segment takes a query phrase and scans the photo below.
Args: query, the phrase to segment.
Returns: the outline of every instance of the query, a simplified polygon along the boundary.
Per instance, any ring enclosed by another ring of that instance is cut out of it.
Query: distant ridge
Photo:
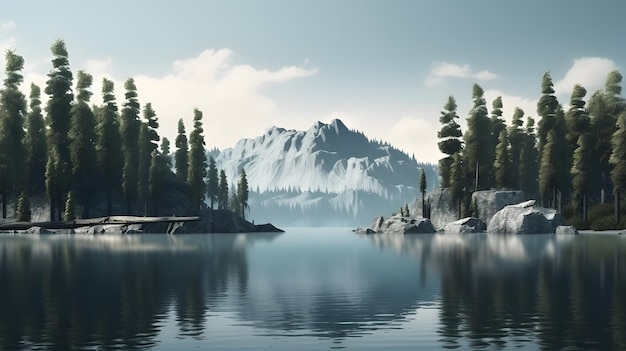
[[[241,139],[233,148],[211,152],[219,168],[224,170],[229,180],[234,183],[243,167],[246,171],[251,191],[250,206],[251,216],[265,222],[269,220],[284,225],[350,225],[374,215],[398,209],[401,205],[412,201],[417,194],[420,169],[424,167],[430,190],[438,184],[435,165],[419,163],[414,158],[386,143],[370,140],[364,133],[350,129],[338,118],[327,124],[317,121],[306,131],[287,130],[279,127],[271,127],[262,135],[253,139]]]

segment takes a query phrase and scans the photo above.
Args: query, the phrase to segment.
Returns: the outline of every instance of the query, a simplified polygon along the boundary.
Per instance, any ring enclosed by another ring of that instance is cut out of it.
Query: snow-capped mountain
[[[401,205],[412,201],[418,192],[420,168],[424,167],[427,177],[428,188],[432,189],[438,184],[435,166],[419,163],[412,157],[388,144],[370,140],[363,133],[349,130],[340,120],[336,119],[329,124],[317,122],[307,131],[286,130],[274,126],[255,139],[242,139],[231,149],[212,152],[218,167],[224,170],[231,183],[235,183],[242,168],[246,171],[250,188],[250,215],[258,221],[269,221],[283,225],[353,225],[370,220],[372,216],[398,210]]]

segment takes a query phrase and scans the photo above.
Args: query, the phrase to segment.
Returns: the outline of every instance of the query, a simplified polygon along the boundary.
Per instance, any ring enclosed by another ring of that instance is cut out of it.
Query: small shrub
[[[610,215],[599,218],[593,221],[590,228],[593,230],[599,230],[597,231],[606,230],[617,230],[626,228],[626,219],[622,218],[618,224],[613,214]]]
[[[570,217],[566,217],[564,220],[564,224],[574,226],[576,229],[581,230],[586,230],[590,229],[590,222],[585,223],[581,217],[576,216],[572,216]]]

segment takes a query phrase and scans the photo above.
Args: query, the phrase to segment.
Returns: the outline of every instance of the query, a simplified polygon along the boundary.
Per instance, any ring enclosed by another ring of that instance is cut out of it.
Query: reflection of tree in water
[[[178,236],[175,243],[165,236],[118,238],[119,244],[95,240],[91,243],[82,243],[78,240],[54,238],[33,240],[23,238],[3,239],[0,243],[0,336],[0,349],[14,349],[27,348],[31,345],[60,350],[98,345],[104,348],[138,349],[151,346],[171,303],[175,303],[179,326],[183,334],[197,335],[201,332],[211,300],[224,293],[234,278],[240,288],[247,284],[247,265],[244,246],[236,242],[238,235],[225,236]]]
[[[440,331],[444,348],[455,348],[467,343],[472,349],[520,346],[535,342],[545,349],[626,349],[626,241],[617,236],[580,236],[566,239],[553,236],[453,236],[401,236],[402,246],[387,240],[384,246],[415,254],[424,262],[440,270],[442,282],[441,288]]]

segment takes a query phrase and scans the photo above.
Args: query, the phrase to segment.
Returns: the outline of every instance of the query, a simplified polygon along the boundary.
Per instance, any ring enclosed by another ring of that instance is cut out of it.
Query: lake
[[[626,349],[626,235],[527,235],[509,236],[478,234],[464,235],[357,235],[344,228],[292,228],[281,234],[134,235],[119,236],[91,235],[0,235],[0,350],[41,349],[110,349],[317,350],[321,349],[390,350],[441,349]]]

